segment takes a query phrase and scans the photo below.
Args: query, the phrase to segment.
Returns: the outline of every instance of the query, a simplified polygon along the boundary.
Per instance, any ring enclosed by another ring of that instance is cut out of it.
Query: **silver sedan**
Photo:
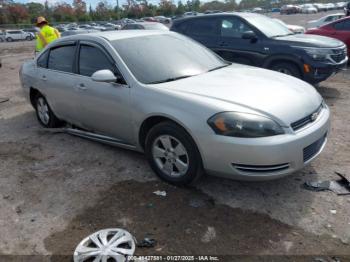
[[[45,127],[53,128],[67,123],[75,128],[68,129],[70,133],[105,143],[144,152],[152,168],[159,177],[173,184],[186,184],[194,182],[203,172],[235,179],[258,180],[278,178],[292,173],[302,168],[316,157],[325,146],[329,127],[329,110],[322,98],[312,86],[296,78],[264,69],[229,63],[198,43],[174,32],[135,30],[81,35],[66,37],[52,43],[32,61],[24,63],[20,72],[21,81],[27,97],[35,109],[39,122]]]

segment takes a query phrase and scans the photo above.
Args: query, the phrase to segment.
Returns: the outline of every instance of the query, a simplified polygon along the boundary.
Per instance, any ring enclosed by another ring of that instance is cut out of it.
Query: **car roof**
[[[186,20],[199,19],[209,17],[219,17],[234,16],[238,16],[243,18],[252,17],[256,17],[263,16],[263,15],[255,13],[249,12],[224,12],[222,13],[214,13],[202,15],[196,16],[192,16],[178,19],[174,21],[174,23],[178,23],[182,22]]]
[[[54,42],[57,42],[69,40],[82,40],[86,39],[87,40],[95,37],[99,38],[103,38],[109,41],[113,41],[118,40],[132,38],[137,37],[141,37],[155,35],[174,34],[174,32],[167,31],[161,30],[120,30],[113,32],[109,31],[105,32],[97,32],[68,36],[57,40]]]

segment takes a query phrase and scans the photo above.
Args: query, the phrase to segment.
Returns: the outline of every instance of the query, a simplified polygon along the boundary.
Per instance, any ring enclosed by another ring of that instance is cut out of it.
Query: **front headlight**
[[[310,56],[315,60],[318,61],[322,61],[327,60],[329,55],[332,54],[332,49],[322,48],[313,48],[301,47],[297,47],[301,49],[302,49]]]
[[[213,129],[216,134],[220,135],[236,137],[252,138],[272,136],[282,134],[284,134],[282,127],[274,121],[266,117],[261,116],[253,114],[234,112],[223,112],[215,115],[211,117],[208,121],[209,126]]]

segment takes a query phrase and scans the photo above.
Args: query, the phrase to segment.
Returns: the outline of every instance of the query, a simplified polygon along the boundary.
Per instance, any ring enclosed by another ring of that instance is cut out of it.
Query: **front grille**
[[[256,173],[268,173],[281,171],[289,168],[289,164],[287,163],[282,163],[284,164],[272,165],[250,165],[236,164],[232,164],[234,168],[238,170],[243,172]]]
[[[325,135],[321,137],[321,138],[310,145],[304,148],[303,151],[303,158],[304,162],[306,162],[308,161],[316,155],[321,149],[326,139],[327,135],[327,132]]]
[[[292,129],[295,131],[296,131],[302,128],[308,124],[316,120],[321,111],[323,107],[322,104],[315,110],[315,111],[303,118],[296,121],[292,123],[291,124]],[[316,118],[313,118],[313,116],[316,112],[317,116]]]
[[[344,49],[339,49],[333,50],[333,54],[330,55],[331,59],[335,62],[338,63],[342,61],[346,58],[347,53],[346,52],[346,48],[342,48]]]

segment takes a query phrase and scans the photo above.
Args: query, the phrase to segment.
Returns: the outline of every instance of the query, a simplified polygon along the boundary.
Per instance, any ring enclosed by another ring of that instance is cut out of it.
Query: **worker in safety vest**
[[[36,52],[39,52],[43,50],[47,45],[60,37],[60,34],[57,29],[53,28],[54,27],[49,26],[47,21],[43,16],[42,18],[41,16],[37,18],[37,21],[36,26],[40,28],[40,32],[37,33],[36,42]]]

